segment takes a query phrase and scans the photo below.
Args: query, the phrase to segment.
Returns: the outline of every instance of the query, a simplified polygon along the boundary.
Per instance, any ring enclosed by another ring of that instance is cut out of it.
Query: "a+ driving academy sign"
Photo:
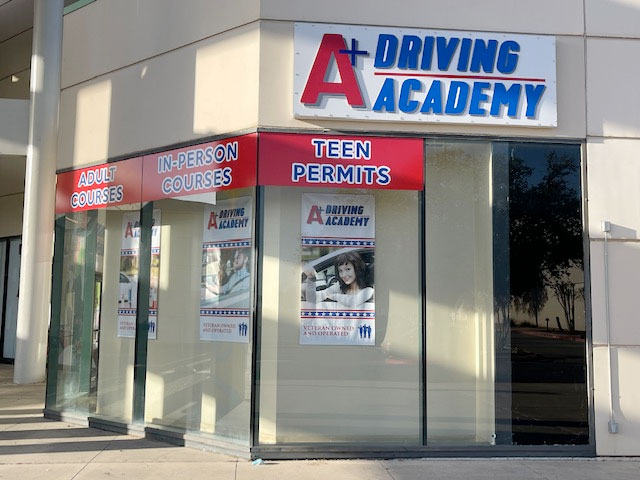
[[[367,120],[552,127],[557,126],[555,37],[547,36],[506,34],[299,23],[295,25],[294,42],[294,115],[298,117]]]

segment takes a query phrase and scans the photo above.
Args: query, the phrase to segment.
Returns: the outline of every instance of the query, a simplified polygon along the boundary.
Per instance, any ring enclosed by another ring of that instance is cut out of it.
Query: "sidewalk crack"
[[[104,447],[99,451],[88,461],[86,463],[70,480],[74,480],[90,463],[92,463],[94,459],[108,448],[108,446],[114,441],[113,439],[108,441]]]
[[[524,463],[523,462],[519,462],[522,466],[531,472],[545,480],[550,480],[549,477],[546,476],[536,471],[535,470]]]
[[[391,478],[392,480],[396,480],[396,479],[387,467],[385,467],[385,466],[381,460],[378,460],[378,462],[381,466]]]

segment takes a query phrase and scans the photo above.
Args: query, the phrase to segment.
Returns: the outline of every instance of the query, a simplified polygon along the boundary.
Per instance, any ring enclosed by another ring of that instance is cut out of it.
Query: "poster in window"
[[[204,212],[200,314],[200,340],[242,343],[248,343],[250,336],[250,311],[252,264],[252,197],[240,197],[232,199],[218,201],[216,205],[208,205]]]
[[[374,274],[375,252],[375,201],[372,195],[348,195],[302,194],[301,235],[302,273],[300,323],[299,342],[306,345],[375,345],[375,315]]]
[[[118,314],[118,328],[117,337],[135,338],[139,265],[140,233],[140,214],[136,212],[123,214],[122,227],[122,236],[119,279]],[[157,339],[158,284],[159,280],[160,252],[161,218],[160,210],[154,210],[152,214],[151,261],[149,295],[149,307],[148,320],[149,324],[148,339]]]

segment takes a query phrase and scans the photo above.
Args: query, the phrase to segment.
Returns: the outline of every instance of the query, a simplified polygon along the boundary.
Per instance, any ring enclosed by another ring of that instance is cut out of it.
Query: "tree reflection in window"
[[[512,441],[516,444],[588,444],[587,403],[585,357],[585,329],[583,241],[580,178],[580,147],[576,145],[563,145],[511,143],[509,147],[509,223],[510,301],[509,316],[511,348],[512,416]]]

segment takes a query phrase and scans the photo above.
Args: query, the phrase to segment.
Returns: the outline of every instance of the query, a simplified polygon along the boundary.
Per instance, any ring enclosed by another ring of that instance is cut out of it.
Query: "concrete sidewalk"
[[[249,461],[124,435],[44,419],[42,415],[44,392],[44,384],[21,386],[12,384],[13,368],[0,364],[0,479],[23,480],[35,479],[68,480],[131,478],[136,480],[174,478],[230,480],[258,479],[333,480],[349,479],[386,480],[437,479],[538,480],[542,479],[609,480],[638,480],[640,476],[640,459],[467,459],[292,461],[266,462],[261,465],[254,465]]]

